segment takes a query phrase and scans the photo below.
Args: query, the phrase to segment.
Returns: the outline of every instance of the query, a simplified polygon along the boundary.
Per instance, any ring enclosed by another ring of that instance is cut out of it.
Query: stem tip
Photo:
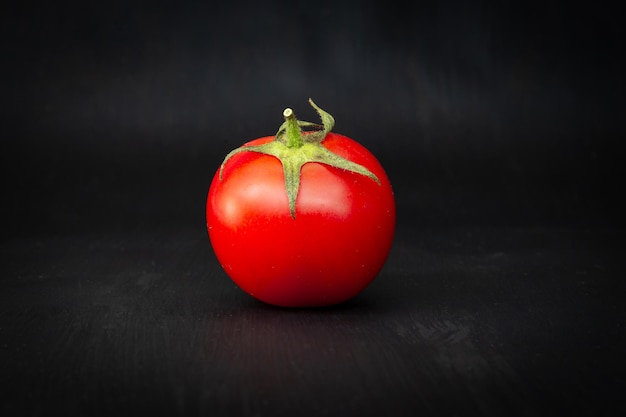
[[[289,118],[293,116],[294,113],[292,109],[290,108],[286,108],[283,113],[283,115],[285,118]]]

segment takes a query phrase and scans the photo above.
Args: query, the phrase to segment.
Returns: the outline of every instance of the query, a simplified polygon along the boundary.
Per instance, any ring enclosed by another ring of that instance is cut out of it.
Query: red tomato
[[[377,178],[378,182],[366,175],[318,162],[305,162],[299,171],[299,186],[292,211],[286,188],[285,161],[274,156],[245,149],[276,141],[276,136],[264,137],[247,143],[225,161],[222,171],[215,174],[208,193],[206,212],[207,228],[214,251],[224,270],[239,287],[252,296],[269,304],[288,307],[326,306],[343,302],[357,295],[375,278],[383,266],[391,247],[395,225],[395,202],[390,182],[382,166],[367,149],[348,137],[327,132],[318,145],[332,153],[363,167]]]

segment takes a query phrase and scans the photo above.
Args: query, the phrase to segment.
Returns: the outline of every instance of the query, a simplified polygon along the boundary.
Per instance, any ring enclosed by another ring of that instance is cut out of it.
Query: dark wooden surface
[[[438,197],[423,190],[420,199],[410,192],[414,183],[398,183],[399,227],[389,261],[375,282],[353,301],[332,308],[295,310],[270,307],[248,297],[229,280],[215,260],[204,227],[202,213],[205,190],[194,180],[180,213],[170,194],[142,194],[150,186],[137,187],[134,203],[112,213],[106,208],[79,213],[50,223],[51,213],[40,216],[49,219],[2,239],[2,271],[0,297],[0,367],[3,415],[109,415],[126,414],[246,416],[271,415],[446,415],[525,416],[570,414],[616,416],[626,410],[620,398],[624,388],[624,236],[623,229],[586,225],[568,227],[550,222],[514,226],[501,221],[503,217],[479,215],[481,209],[490,211],[486,200],[464,197],[466,221],[455,223],[455,196]],[[107,196],[121,205],[132,193],[108,185]],[[135,211],[145,212],[148,206],[161,207],[137,222]],[[99,197],[82,195],[83,203],[91,207]],[[55,202],[62,207],[72,190]]]

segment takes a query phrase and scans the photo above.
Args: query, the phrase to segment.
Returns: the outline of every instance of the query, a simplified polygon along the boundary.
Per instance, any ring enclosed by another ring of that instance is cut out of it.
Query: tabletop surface
[[[195,169],[175,164],[178,175],[168,170],[129,182],[132,165],[106,182],[94,162],[86,169],[88,180],[65,181],[60,189],[34,196],[39,202],[11,228],[1,245],[0,338],[4,415],[45,415],[54,411],[76,416],[147,412],[165,415],[382,415],[554,415],[572,409],[590,415],[617,415],[624,407],[618,396],[624,385],[624,229],[607,227],[596,216],[594,221],[557,220],[550,215],[538,219],[535,209],[521,216],[522,203],[497,205],[489,192],[440,191],[405,180],[397,180],[398,226],[388,262],[374,282],[360,295],[343,305],[318,309],[283,309],[262,304],[238,289],[221,268],[212,251],[203,215],[209,170],[190,181]],[[548,203],[540,198],[529,207]],[[100,190],[90,188],[97,177]]]

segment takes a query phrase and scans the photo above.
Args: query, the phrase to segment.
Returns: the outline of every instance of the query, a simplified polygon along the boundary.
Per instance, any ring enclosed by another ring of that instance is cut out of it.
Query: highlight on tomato
[[[311,105],[321,117],[321,124],[297,120],[293,110],[288,107],[283,113],[284,121],[274,136],[261,137],[246,143],[228,154],[214,176],[208,192],[206,211],[208,235],[216,256],[227,275],[245,292],[259,300],[272,305],[287,307],[318,307],[338,304],[355,297],[371,283],[382,269],[392,246],[396,217],[394,194],[385,170],[371,152],[351,138],[331,132],[335,119],[309,99]]]

